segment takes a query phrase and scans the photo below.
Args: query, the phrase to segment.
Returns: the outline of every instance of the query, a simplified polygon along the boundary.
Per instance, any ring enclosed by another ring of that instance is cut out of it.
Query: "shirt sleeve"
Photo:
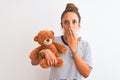
[[[91,48],[89,43],[87,41],[84,45],[84,49],[86,49],[84,51],[83,58],[86,63],[92,68],[93,68],[92,61]]]

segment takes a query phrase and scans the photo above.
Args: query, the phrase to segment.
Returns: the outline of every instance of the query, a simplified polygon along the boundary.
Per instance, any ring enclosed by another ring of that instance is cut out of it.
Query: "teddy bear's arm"
[[[30,53],[30,56],[29,56],[31,60],[37,59],[38,57],[39,52],[40,50],[40,46],[36,48]]]
[[[63,44],[56,42],[54,42],[54,44],[57,49],[60,53],[66,53],[66,48]]]

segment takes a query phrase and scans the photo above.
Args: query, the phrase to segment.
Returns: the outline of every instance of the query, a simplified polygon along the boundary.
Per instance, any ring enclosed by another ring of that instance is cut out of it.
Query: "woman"
[[[76,34],[78,30],[80,27],[80,23],[81,19],[80,15],[78,11],[78,8],[73,4],[69,3],[66,5],[66,9],[63,12],[61,16],[61,25],[63,29],[64,33],[64,35],[63,36],[55,37],[55,40],[62,43],[66,46],[67,50],[66,54],[60,54],[62,58],[64,61],[64,66],[60,67],[62,68],[57,68],[51,66],[53,65],[57,63],[57,61],[55,57],[51,51],[49,49],[43,50],[40,52],[44,53],[45,57],[47,61],[48,65],[50,65],[51,67],[50,73],[49,80],[82,80],[83,76],[84,78],[88,77],[91,71],[92,67],[91,50],[89,45],[86,41],[82,40],[76,36]]]

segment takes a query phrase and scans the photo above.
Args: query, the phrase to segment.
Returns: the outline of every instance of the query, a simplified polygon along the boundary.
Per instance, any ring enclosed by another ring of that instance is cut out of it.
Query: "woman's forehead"
[[[79,20],[79,19],[76,13],[72,12],[68,12],[63,16],[63,20]]]

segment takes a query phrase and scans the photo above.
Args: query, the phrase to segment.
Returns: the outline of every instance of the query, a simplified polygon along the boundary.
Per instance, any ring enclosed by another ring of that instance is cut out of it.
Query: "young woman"
[[[63,66],[59,68],[52,67],[52,64],[53,65],[57,63],[57,61],[55,57],[51,51],[49,49],[43,50],[40,52],[44,53],[45,57],[47,61],[48,65],[50,65],[51,67],[50,73],[49,80],[82,80],[83,76],[85,78],[89,76],[90,73],[92,68],[92,64],[91,51],[90,47],[88,43],[89,42],[87,42],[76,36],[76,34],[78,30],[80,27],[80,23],[81,19],[80,15],[78,11],[78,9],[74,4],[70,3],[69,2],[66,6],[66,7],[61,16],[61,25],[63,29],[64,33],[62,36],[56,37],[55,38],[56,41],[62,43],[66,46],[67,50],[66,54],[60,54],[62,58],[64,61],[64,66]]]

